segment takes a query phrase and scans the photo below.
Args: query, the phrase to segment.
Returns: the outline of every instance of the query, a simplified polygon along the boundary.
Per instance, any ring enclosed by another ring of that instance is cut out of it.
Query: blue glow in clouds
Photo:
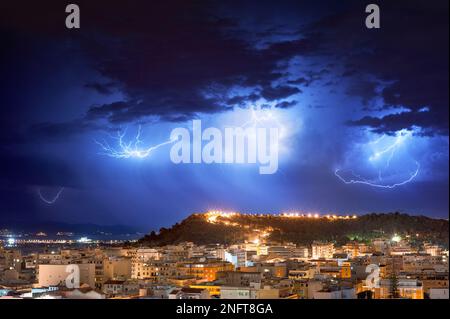
[[[271,109],[266,110],[262,109],[251,108],[250,110],[251,114],[250,119],[242,125],[240,126],[241,128],[252,127],[256,127],[261,124],[268,122],[272,122],[275,123],[278,128],[282,129],[283,127],[279,121],[278,118]]]
[[[336,169],[335,174],[340,180],[346,184],[361,184],[373,187],[390,189],[407,184],[414,180],[419,173],[420,165],[418,161],[407,158],[406,160],[404,154],[398,154],[399,152],[404,151],[405,145],[413,137],[413,131],[404,129],[397,132],[395,136],[390,136],[384,135],[377,139],[364,145],[370,154],[367,159],[369,165],[364,165],[367,170],[372,171],[371,177],[365,177],[361,174],[355,173],[355,169]]]
[[[94,139],[94,142],[100,146],[101,150],[100,154],[119,159],[139,158],[141,159],[149,157],[153,151],[165,145],[172,144],[177,140],[170,139],[157,145],[145,147],[142,146],[143,142],[141,138],[141,126],[139,126],[136,135],[132,138],[126,141],[127,129],[123,131],[118,131],[115,136],[113,135],[108,135],[113,142],[114,140],[114,145],[111,145],[106,139],[102,139],[101,141]],[[275,123],[280,130],[281,135],[283,135],[285,131],[285,127],[280,122],[278,118],[272,110],[251,108],[251,109],[245,111],[250,113],[250,118],[244,123],[238,126],[242,128],[252,127],[255,128],[261,124],[270,122]]]

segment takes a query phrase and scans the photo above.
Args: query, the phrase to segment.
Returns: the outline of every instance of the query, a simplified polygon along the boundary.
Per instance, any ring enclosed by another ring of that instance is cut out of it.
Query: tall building
[[[312,258],[315,259],[320,259],[322,258],[327,259],[331,259],[332,258],[335,251],[333,243],[314,242],[312,245]]]
[[[442,249],[438,245],[426,244],[424,246],[425,253],[426,253],[432,256],[439,256],[441,253]]]
[[[396,285],[397,285],[397,290],[399,298],[414,299],[424,299],[423,287],[421,283],[416,279],[398,278]],[[375,299],[388,299],[392,297],[392,279],[381,279],[380,286],[374,289],[375,293],[374,295]]]
[[[104,260],[103,265],[104,269],[103,274],[105,280],[126,280],[131,278],[131,259],[126,257],[123,258],[111,257]]]

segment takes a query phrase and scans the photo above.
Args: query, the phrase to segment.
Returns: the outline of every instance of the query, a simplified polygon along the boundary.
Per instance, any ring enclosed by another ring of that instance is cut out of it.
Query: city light
[[[299,219],[304,218],[313,219],[311,218],[318,219],[322,218],[331,219],[357,219],[357,215],[331,215],[329,214],[321,216],[319,213],[302,213],[294,212],[275,214],[250,214],[234,212],[229,212],[218,210],[212,210],[204,214],[208,221],[208,222],[215,223],[219,217],[222,218],[230,218],[238,216],[266,217],[270,217],[277,216],[284,218],[297,218]]]
[[[88,243],[92,242],[92,240],[86,237],[82,237],[77,241],[80,243]]]
[[[328,214],[321,217],[318,213],[284,213],[279,215],[263,214],[246,214],[217,210],[213,210],[203,214],[194,214],[212,224],[240,227],[236,235],[241,238],[231,243],[217,243],[213,245],[204,245],[191,242],[174,243],[160,246],[117,246],[117,242],[111,243],[127,253],[106,257],[112,267],[119,267],[124,263],[131,265],[131,274],[127,273],[124,281],[132,285],[141,279],[164,283],[172,272],[184,272],[199,279],[207,287],[212,281],[218,289],[222,285],[215,282],[217,272],[239,272],[238,267],[248,267],[254,276],[262,273],[266,278],[265,285],[273,287],[263,289],[276,289],[279,282],[276,268],[288,262],[299,267],[287,272],[287,277],[294,282],[299,279],[303,281],[308,280],[303,274],[311,270],[320,274],[322,283],[336,285],[342,280],[352,279],[352,270],[357,265],[365,266],[365,259],[377,267],[376,261],[370,261],[373,256],[378,257],[380,252],[384,252],[385,256],[405,256],[403,263],[408,267],[415,267],[415,256],[436,262],[436,256],[441,256],[439,265],[446,265],[449,251],[436,244],[424,243],[419,247],[414,245],[416,231],[386,237],[381,233],[372,242],[359,238],[350,238],[347,243],[338,244],[332,240],[325,240],[319,237],[307,244],[289,242],[281,243],[271,236],[275,230],[283,230],[282,223],[290,224],[295,221],[311,223],[315,223],[317,218],[321,218],[323,223],[332,223],[336,220],[346,222],[354,219],[355,215],[335,215]],[[32,267],[51,267],[53,272],[39,272],[43,282],[53,281],[57,283],[58,278],[52,279],[62,266],[59,259],[79,264],[81,255],[84,263],[91,265],[111,253],[109,247],[82,236],[79,240],[63,244],[36,256],[15,256],[5,269],[13,270],[26,259],[28,264],[32,257],[33,263]],[[417,279],[412,272],[398,280],[408,280],[405,284],[415,295],[403,291],[405,298],[420,299],[424,297],[421,284],[413,284]],[[119,299],[136,298],[137,293],[115,292],[110,289],[106,280],[102,290],[97,292],[107,298]],[[355,290],[348,291],[355,299],[358,293],[372,290],[365,280],[354,286]],[[28,239],[17,239],[10,237],[4,241],[9,244],[28,243]],[[47,295],[47,291],[35,292],[26,298],[41,298]],[[84,243],[83,247],[77,246],[72,249],[66,248],[68,244]],[[48,247],[48,243],[58,244],[48,239],[39,241]],[[94,285],[97,279],[97,273],[92,272],[91,279]],[[389,294],[381,292],[380,299],[389,298]],[[274,222],[273,227],[257,221]],[[297,296],[294,291],[290,291],[290,295],[294,300]],[[184,282],[177,283],[177,288],[183,287]],[[7,254],[15,249],[4,250]],[[380,279],[389,279],[388,274]],[[261,268],[254,266],[261,262]],[[371,275],[382,276],[375,272]],[[39,283],[41,279],[37,278],[35,282]],[[115,279],[110,279],[117,286]],[[221,289],[227,289],[225,284]]]

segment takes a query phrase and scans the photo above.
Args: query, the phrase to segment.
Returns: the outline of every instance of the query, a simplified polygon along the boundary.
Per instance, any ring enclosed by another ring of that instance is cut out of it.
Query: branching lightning
[[[260,124],[266,122],[270,121],[275,122],[278,127],[283,128],[283,127],[276,116],[275,115],[271,110],[265,110],[251,108],[251,116],[249,120],[242,125],[240,127],[245,128],[249,126],[251,127],[255,127]]]
[[[335,169],[335,176],[346,184],[361,184],[379,188],[393,189],[393,188],[404,185],[410,182],[419,174],[420,164],[415,160],[415,169],[409,173],[408,177],[398,182],[387,184],[389,183],[383,183],[383,174],[390,166],[395,154],[401,145],[412,136],[413,132],[408,130],[402,130],[397,132],[395,139],[392,143],[389,143],[385,146],[378,149],[368,158],[369,162],[373,162],[381,160],[385,161],[382,169],[378,170],[378,179],[366,179],[350,170],[352,178],[345,178],[341,175],[342,169]],[[368,143],[367,145],[371,145],[376,147],[387,138],[385,134],[376,140]]]
[[[276,113],[276,112],[270,109],[251,108],[250,119],[240,126],[240,127],[244,129],[249,127],[254,128],[258,127],[259,125],[263,126],[265,124],[270,123],[274,123],[275,127],[279,128],[279,138],[281,139],[285,138],[288,131],[288,127],[282,123]]]
[[[335,174],[340,180],[346,184],[362,184],[374,187],[392,189],[398,186],[401,186],[406,184],[410,182],[418,175],[420,167],[420,163],[416,162],[416,170],[410,174],[409,178],[400,182],[386,185],[380,184],[378,183],[381,182],[380,178],[379,178],[377,183],[377,181],[369,180],[365,179],[360,176],[355,174],[352,171],[352,175],[357,179],[353,179],[347,180],[338,174],[342,170],[336,169]]]
[[[143,143],[141,139],[141,126],[139,126],[137,134],[134,138],[127,142],[124,140],[126,136],[126,130],[122,132],[118,131],[116,136],[111,136],[110,134],[111,139],[115,140],[118,146],[111,146],[104,138],[102,141],[94,140],[101,147],[102,151],[100,154],[115,158],[124,159],[133,158],[137,158],[141,159],[149,157],[153,151],[165,145],[170,144],[176,142],[172,140],[166,141],[162,143],[152,146],[146,147],[140,147]]]
[[[38,189],[38,194],[41,200],[46,203],[50,205],[54,204],[59,198],[64,189],[64,187],[61,187],[54,197],[50,199],[48,199],[42,194],[41,189]]]

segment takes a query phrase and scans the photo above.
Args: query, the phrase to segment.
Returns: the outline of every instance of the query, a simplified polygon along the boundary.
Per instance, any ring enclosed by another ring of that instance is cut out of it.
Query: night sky
[[[381,8],[381,29],[365,28],[365,1],[74,1],[81,8],[81,29],[65,28],[65,8],[69,1],[36,1],[3,1],[0,5],[0,216],[1,220],[58,221],[75,223],[122,224],[145,230],[173,224],[192,213],[215,209],[262,213],[275,213],[294,210],[328,213],[404,212],[448,219],[449,133],[449,63],[449,32],[448,1],[375,1]],[[223,127],[240,125],[255,115],[264,118],[268,114],[282,125],[278,171],[271,175],[260,175],[257,166],[248,164],[174,164],[169,159],[170,145],[161,146],[144,159],[107,156],[98,141],[114,145],[117,132],[126,132],[125,139],[132,141],[141,126],[142,145],[151,146],[166,142],[173,127],[192,127],[192,119],[201,119],[203,126]]]

